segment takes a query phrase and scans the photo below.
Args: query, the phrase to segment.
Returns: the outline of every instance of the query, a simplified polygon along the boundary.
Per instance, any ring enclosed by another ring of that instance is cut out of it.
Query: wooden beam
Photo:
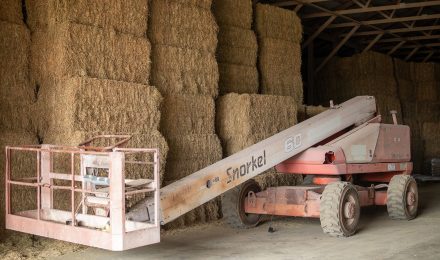
[[[423,60],[423,62],[427,62],[432,56],[434,53],[433,51],[429,53]]]
[[[387,55],[391,55],[398,49],[407,42],[405,41],[401,41],[401,42],[392,48],[387,54]]]
[[[336,16],[332,16],[328,18],[326,22],[319,27],[313,34],[309,36],[307,40],[306,40],[302,46],[303,49],[309,45],[321,32],[335,20]]]
[[[282,7],[292,6],[294,5],[301,4],[294,0],[290,0],[292,1],[278,1],[270,4],[272,5]],[[310,3],[314,3],[327,2],[331,0],[329,0],[306,0],[303,2]]]
[[[347,36],[342,39],[342,40],[330,53],[323,61],[318,67],[315,72],[316,75],[327,63],[339,50],[349,39],[354,32],[355,34],[356,30],[358,30],[360,26],[359,25],[355,25],[351,30],[347,35]]]
[[[364,53],[365,52],[369,51],[374,45],[384,34],[382,33],[383,34],[378,34],[368,45],[362,52]]]
[[[365,21],[351,22],[342,23],[334,24],[331,25],[327,28],[338,28],[351,27],[357,25],[361,23],[363,25],[374,25],[391,23],[402,22],[410,21],[427,20],[440,18],[440,14],[434,14],[432,15],[411,16],[387,19],[382,19]]]
[[[370,7],[357,8],[337,11],[334,12],[341,15],[346,15],[363,13],[383,11],[390,10],[406,9],[413,8],[419,8],[427,6],[436,6],[440,5],[440,1],[428,1],[424,2],[408,3],[403,3],[391,5],[387,5]],[[314,13],[302,16],[303,19],[315,18],[320,17],[330,16],[332,14],[325,12],[316,12],[318,13]]]
[[[440,42],[438,43],[429,43],[421,45],[420,44],[418,45],[414,44],[410,44],[402,46],[401,47],[401,48],[408,49],[412,49],[420,46],[421,47],[428,47],[426,48],[433,47],[440,47]],[[385,46],[381,47],[381,49],[389,49],[392,47],[388,46]]]
[[[303,4],[298,4],[295,8],[294,10],[297,14],[299,11],[303,6]]]
[[[405,37],[405,39],[412,41],[425,40],[436,39],[440,39],[440,35],[429,35],[427,36],[421,36]],[[390,38],[388,39],[383,39],[379,41],[383,43],[390,42],[398,42],[402,40],[399,38]]]
[[[415,48],[405,57],[405,61],[408,61],[420,48],[421,47],[417,47]]]
[[[425,31],[440,30],[440,25],[436,25],[434,26],[424,26],[408,28],[389,29],[384,31],[391,33],[404,33],[408,32]],[[353,37],[361,36],[365,36],[381,34],[384,32],[381,30],[371,30],[373,31],[358,32],[353,35]],[[342,34],[341,37],[345,36],[347,34]]]

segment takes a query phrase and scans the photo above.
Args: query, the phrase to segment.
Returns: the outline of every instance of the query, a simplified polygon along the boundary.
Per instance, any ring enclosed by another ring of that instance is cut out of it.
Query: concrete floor
[[[186,230],[163,235],[161,243],[123,252],[112,252],[91,248],[68,255],[62,256],[62,260],[73,259],[180,259],[234,258],[239,259],[381,259],[440,259],[440,184],[427,184],[419,186],[420,200],[419,217],[411,221],[394,221],[389,219],[385,207],[363,208],[359,232],[355,236],[347,238],[332,238],[322,233],[319,220],[313,219],[291,218],[283,218],[272,221],[272,226],[276,229],[276,233],[267,233],[270,223],[265,223],[256,228],[245,230],[235,230],[219,223],[191,228]]]

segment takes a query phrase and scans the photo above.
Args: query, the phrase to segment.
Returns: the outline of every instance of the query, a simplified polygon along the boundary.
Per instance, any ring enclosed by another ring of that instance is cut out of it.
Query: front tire
[[[400,220],[409,220],[413,219],[417,216],[418,200],[418,191],[417,184],[415,180],[412,176],[406,175],[394,175],[389,184],[387,192],[387,208],[389,216],[393,219]]]
[[[261,191],[261,188],[257,182],[253,180],[249,180],[244,183],[230,190],[223,195],[222,200],[222,208],[223,218],[226,223],[235,228],[247,228],[254,227],[259,224],[262,217],[260,214],[250,214],[246,213],[244,207],[245,199],[250,191],[257,193]]]
[[[327,234],[338,237],[347,237],[353,235],[357,230],[360,214],[360,205],[358,192],[352,184],[345,182],[338,181],[338,182],[331,183],[326,186],[322,194],[320,204],[320,220],[323,231]]]

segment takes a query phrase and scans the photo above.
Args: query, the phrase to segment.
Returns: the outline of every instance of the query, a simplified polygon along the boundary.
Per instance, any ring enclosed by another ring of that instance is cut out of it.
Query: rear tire
[[[400,220],[409,220],[413,219],[417,216],[418,200],[418,193],[417,184],[415,180],[412,176],[406,175],[394,175],[389,184],[387,192],[387,208],[389,216],[393,219]]]
[[[250,191],[257,193],[261,191],[261,188],[257,182],[253,180],[249,180],[244,183],[230,190],[223,195],[222,200],[222,208],[223,218],[226,223],[235,228],[246,228],[255,227],[260,221],[262,216],[259,214],[251,214],[245,213],[244,206],[245,199]]]
[[[320,220],[323,231],[327,234],[338,237],[347,237],[353,235],[357,230],[360,214],[360,205],[358,192],[352,184],[345,182],[338,181],[338,182],[331,183],[326,186],[322,194],[320,204]]]

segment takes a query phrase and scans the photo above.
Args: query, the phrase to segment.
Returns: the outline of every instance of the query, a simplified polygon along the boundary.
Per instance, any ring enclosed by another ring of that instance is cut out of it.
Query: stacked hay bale
[[[297,115],[298,122],[302,122],[303,121],[319,114],[327,110],[328,108],[329,107],[319,106],[315,106],[299,105],[297,109],[298,110]]]
[[[164,179],[165,185],[180,179],[209,165],[221,159],[222,155],[220,143],[215,133],[214,125],[215,111],[214,99],[218,94],[218,83],[219,75],[215,54],[217,43],[217,34],[218,28],[211,10],[211,0],[199,1],[177,0],[152,0],[148,36],[152,43],[152,66],[151,81],[164,96],[164,102],[162,108],[161,128],[170,148]],[[219,200],[213,200],[168,224],[169,228],[186,226],[219,218]]]
[[[416,106],[416,111],[413,120],[417,120],[421,129],[421,138],[422,142],[420,142],[423,147],[423,160],[426,166],[428,166],[429,162],[432,158],[440,158],[440,151],[438,143],[440,136],[440,124],[438,123],[440,120],[440,76],[438,73],[438,65],[433,63],[411,63],[411,74],[415,88]]]
[[[295,12],[269,5],[257,4],[256,8],[255,25],[258,38],[259,54],[258,68],[259,68],[261,82],[260,87],[262,94],[282,95],[295,97],[295,101],[302,103],[303,99],[303,88],[301,76],[301,49],[300,45],[302,38],[302,29],[301,22]]]
[[[375,96],[377,105],[384,122],[391,123],[392,119],[389,110],[397,110],[399,121],[402,115],[400,102],[397,90],[397,83],[394,76],[393,62],[390,57],[383,54],[372,52],[368,52],[363,54],[358,54],[348,58],[341,58],[337,57],[331,60],[319,73],[317,83],[320,103],[328,105],[329,100],[333,100],[337,103],[343,102],[355,96],[362,95],[370,95]]]
[[[217,129],[223,145],[225,154],[227,157],[290,127],[297,123],[297,105],[294,97],[268,95],[246,94],[240,94],[230,93],[219,98],[217,108]],[[298,179],[296,175],[286,174],[277,174],[273,168],[255,178],[263,188],[282,185],[295,185]]]
[[[41,1],[27,1],[28,19],[32,34],[31,65],[32,83],[36,86],[38,99],[35,107],[36,115],[35,127],[45,143],[68,145],[75,145],[97,134],[133,134],[128,147],[151,147],[160,149],[161,177],[163,177],[166,156],[168,147],[165,140],[159,131],[161,95],[155,87],[149,86],[150,58],[151,46],[146,36],[148,12],[148,0],[138,0],[102,2],[98,1],[59,1],[43,0]],[[126,178],[152,178],[152,171],[138,171],[128,169],[126,173]]]
[[[4,201],[5,187],[4,182],[5,178],[4,174],[5,164],[5,146],[9,145],[38,144],[37,136],[32,131],[32,127],[30,123],[30,107],[34,100],[34,92],[29,82],[29,61],[30,33],[23,21],[23,16],[21,10],[21,1],[17,0],[15,1],[9,0],[2,3],[0,7],[0,116],[0,234],[3,234],[5,208]],[[30,177],[30,171],[31,167],[35,167],[33,163],[31,154],[25,154],[20,152],[12,156],[12,173],[14,178]],[[12,205],[17,206],[29,207],[34,204],[35,195],[33,195],[34,189],[14,186],[12,192]]]
[[[219,81],[219,88],[220,94],[232,93],[258,93],[259,80],[257,66],[257,54],[258,50],[257,41],[254,31],[251,29],[253,12],[251,0],[215,0],[213,4],[213,9],[216,20],[219,26],[218,44],[217,51],[217,58],[220,76]]]

